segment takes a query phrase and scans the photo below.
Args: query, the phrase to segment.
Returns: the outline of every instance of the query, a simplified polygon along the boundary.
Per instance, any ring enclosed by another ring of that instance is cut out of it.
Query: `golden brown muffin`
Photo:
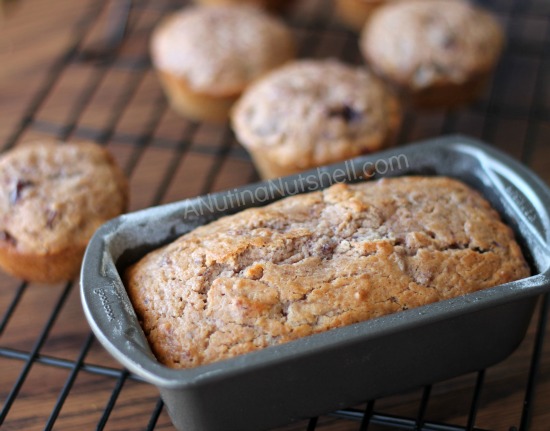
[[[259,6],[264,8],[270,11],[277,12],[283,11],[290,7],[294,0],[195,0],[196,3],[206,5],[241,5],[243,4]]]
[[[228,111],[240,94],[251,82],[270,70],[294,57],[295,53],[294,41],[291,32],[281,21],[254,7],[248,6],[197,6],[186,8],[170,16],[159,24],[153,35],[151,43],[151,52],[152,60],[172,107],[181,114],[192,119],[201,120],[224,121],[227,117]]]
[[[86,246],[93,233],[101,224],[125,211],[128,200],[128,189],[127,182],[122,172],[106,149],[92,143],[68,143],[39,141],[19,146],[3,154],[0,158],[0,265],[7,273],[28,281],[50,283],[68,280],[77,275]]]
[[[372,69],[400,88],[406,96],[409,96],[413,104],[420,107],[451,107],[469,102],[478,96],[499,59],[503,46],[503,30],[492,14],[464,0],[410,0],[388,3],[377,9],[366,24],[361,36],[360,44],[363,55]]]
[[[336,13],[341,22],[353,30],[360,31],[368,18],[374,10],[388,0],[335,0],[335,7]]]
[[[365,69],[345,64],[335,60],[302,60],[290,63],[272,72],[248,88],[235,106],[231,116],[233,128],[240,143],[249,151],[261,176],[265,179],[288,175],[316,167],[348,159],[358,155],[379,150],[390,143],[400,124],[401,112],[399,102],[383,82]]]
[[[346,325],[476,291],[526,277],[531,273],[510,228],[501,222],[499,216],[479,194],[458,181],[443,177],[403,177],[348,185],[339,184],[322,191],[289,197],[264,207],[249,209],[198,228],[170,244],[148,254],[125,272],[125,284],[132,303],[153,351],[160,362],[173,368],[186,368],[217,361]]]

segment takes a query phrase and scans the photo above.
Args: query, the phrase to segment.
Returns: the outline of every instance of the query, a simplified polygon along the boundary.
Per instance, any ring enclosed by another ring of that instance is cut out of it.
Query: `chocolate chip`
[[[457,37],[454,33],[448,32],[442,39],[442,46],[446,49],[453,49],[458,46],[457,45]]]
[[[321,252],[323,256],[329,256],[333,254],[335,248],[335,244],[330,244],[324,243],[321,248]]]
[[[51,229],[53,228],[53,224],[58,214],[59,213],[55,210],[48,209],[47,214],[46,224],[49,229]]]
[[[23,190],[34,185],[35,184],[31,181],[18,179],[16,183],[14,188],[11,192],[10,196],[10,200],[11,204],[14,204],[18,202],[21,197]]]
[[[0,241],[3,241],[14,246],[18,245],[17,244],[17,241],[8,231],[2,230],[0,232]]]
[[[362,117],[361,113],[350,106],[344,103],[341,107],[331,108],[328,113],[329,117],[340,117],[346,122],[350,122],[358,120]]]

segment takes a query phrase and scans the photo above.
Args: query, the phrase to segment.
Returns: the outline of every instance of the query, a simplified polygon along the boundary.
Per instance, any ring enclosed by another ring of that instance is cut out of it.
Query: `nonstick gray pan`
[[[147,209],[119,217],[101,227],[91,240],[84,259],[81,276],[81,297],[86,316],[97,338],[112,355],[133,373],[158,388],[176,428],[187,431],[238,431],[267,429],[487,367],[507,357],[522,341],[538,296],[549,289],[550,191],[544,183],[522,164],[485,144],[463,136],[450,136],[404,146],[290,177]],[[529,278],[470,294],[326,332],[212,364],[184,370],[170,369],[158,363],[150,351],[118,272],[148,252],[209,221],[254,205],[262,205],[286,195],[323,188],[334,182],[363,180],[367,177],[399,176],[408,174],[445,175],[462,180],[483,194],[513,229],[532,268],[533,275]]]

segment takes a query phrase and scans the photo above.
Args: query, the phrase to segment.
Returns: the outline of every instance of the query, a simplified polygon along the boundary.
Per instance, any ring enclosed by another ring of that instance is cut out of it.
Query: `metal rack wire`
[[[127,34],[121,46],[94,56],[86,55],[85,39],[107,2],[93,2],[77,26],[71,44],[53,65],[3,148],[8,149],[32,133],[64,139],[75,138],[91,139],[108,146],[120,159],[128,176],[138,182],[147,180],[141,172],[143,165],[151,162],[150,155],[164,154],[155,175],[153,192],[137,198],[134,209],[232,186],[255,180],[256,176],[247,155],[236,143],[229,127],[169,120],[170,111],[151,72],[146,41],[151,29],[165,13],[182,6],[178,1],[134,0],[128,22]],[[6,394],[0,414],[0,424],[8,426],[25,394],[25,388],[36,369],[62,370],[63,385],[48,393],[49,414],[28,426],[45,429],[70,429],[70,402],[92,385],[99,392],[103,405],[94,407],[88,429],[128,429],[121,423],[129,418],[116,413],[137,402],[144,414],[132,417],[131,429],[171,429],[162,402],[150,387],[108,359],[85,325],[75,306],[77,282],[69,282],[50,291],[37,326],[25,346],[13,345],[9,336],[10,328],[23,318],[26,301],[42,301],[44,295],[24,282],[15,287],[0,319],[0,359],[17,369],[11,388]],[[483,2],[498,13],[507,26],[510,39],[504,57],[484,98],[470,107],[455,111],[431,114],[408,112],[398,141],[400,145],[412,140],[453,132],[475,135],[502,148],[535,168],[544,129],[550,125],[547,80],[550,76],[549,60],[550,40],[550,8],[543,1],[495,0]],[[483,390],[487,387],[485,369],[459,381],[465,412],[458,421],[434,421],[428,413],[430,403],[434,401],[436,386],[428,386],[415,393],[404,395],[408,409],[397,414],[386,404],[374,400],[359,408],[346,409],[285,428],[289,430],[357,430],[397,429],[450,431],[483,429],[477,426]],[[300,42],[300,56],[317,57],[337,56],[349,62],[361,63],[355,35],[333,19],[330,1],[307,1],[286,18]],[[534,399],[546,331],[548,299],[544,297],[522,362],[525,372],[523,398],[508,429],[523,431],[530,429]],[[75,69],[85,75],[78,88],[72,90],[70,101],[63,113],[52,118],[45,114],[47,105],[55,103],[57,93],[63,89],[64,77]],[[193,156],[203,161],[201,174],[186,182],[182,170]],[[116,88],[116,92],[100,110],[108,112],[98,121],[96,98],[103,88]],[[77,327],[70,337],[57,335],[61,321]],[[140,127],[124,127],[124,117],[135,114],[141,116]],[[54,344],[61,343],[61,354]],[[64,345],[63,336],[71,340]],[[6,285],[14,282],[2,279]]]

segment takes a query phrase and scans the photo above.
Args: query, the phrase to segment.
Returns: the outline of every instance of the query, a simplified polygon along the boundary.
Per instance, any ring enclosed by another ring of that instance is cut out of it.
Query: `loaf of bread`
[[[464,294],[526,277],[530,271],[511,230],[480,194],[457,180],[444,177],[419,177],[411,176],[359,183],[354,185],[337,184],[327,189],[286,198],[266,206],[246,210],[200,227],[169,244],[148,254],[124,272],[124,281],[130,298],[153,352],[161,363],[174,368],[188,368],[217,361],[335,328]]]

